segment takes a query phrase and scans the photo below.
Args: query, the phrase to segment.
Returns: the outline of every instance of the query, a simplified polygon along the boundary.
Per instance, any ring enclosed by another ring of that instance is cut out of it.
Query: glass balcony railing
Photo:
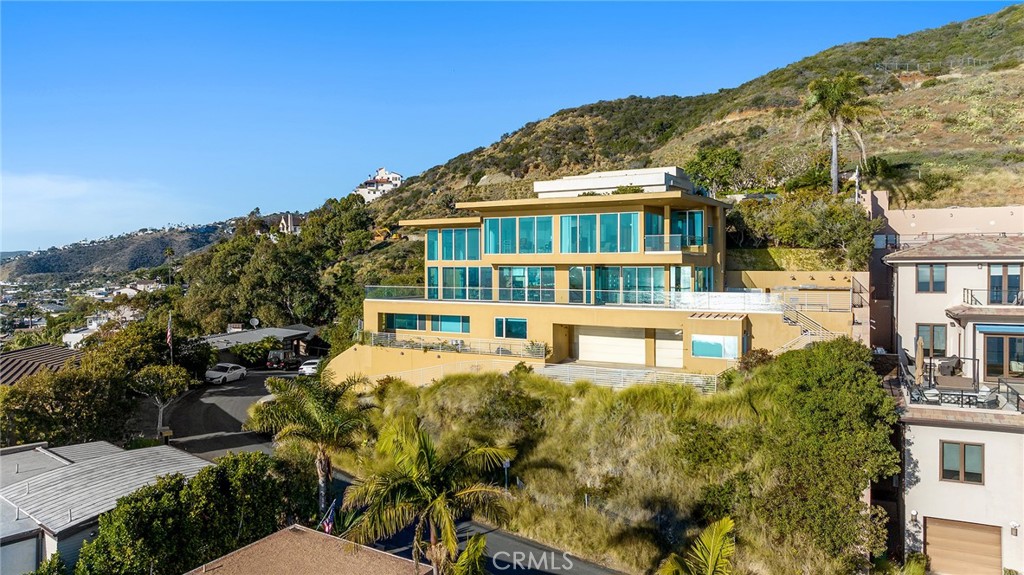
[[[644,238],[644,246],[645,252],[673,252],[691,248],[704,246],[707,243],[704,236],[689,235],[671,234],[669,235],[646,235]]]
[[[975,306],[986,306],[990,305],[1007,306],[1017,306],[1024,305],[1024,291],[1018,290],[1011,290],[971,289],[965,289],[964,292],[963,302],[968,305]]]
[[[519,303],[546,305],[590,305],[650,307],[707,311],[738,312],[780,312],[786,309],[833,312],[850,310],[852,306],[851,294],[847,292],[823,293],[706,292],[692,292],[658,289],[624,288],[614,290],[600,289],[560,289],[537,287],[443,288],[420,286],[366,286],[365,297],[371,300],[413,300],[463,304],[476,302]]]

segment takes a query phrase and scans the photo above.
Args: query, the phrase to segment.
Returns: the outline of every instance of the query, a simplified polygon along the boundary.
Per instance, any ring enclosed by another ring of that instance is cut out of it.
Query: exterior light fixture
[[[910,511],[911,520],[911,524],[915,525],[919,525],[918,518],[918,511],[914,510]]]
[[[1010,522],[1009,527],[1010,525],[1010,531],[1012,536],[1018,536],[1018,532],[1020,525],[1016,522]]]

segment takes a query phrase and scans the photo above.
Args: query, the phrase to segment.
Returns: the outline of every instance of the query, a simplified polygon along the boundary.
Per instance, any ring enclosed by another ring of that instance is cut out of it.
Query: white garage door
[[[1002,575],[1001,540],[1001,527],[932,518],[925,518],[925,552],[930,558],[931,572],[943,575]]]
[[[658,329],[656,332],[656,366],[670,368],[683,368],[683,336],[681,332],[677,334],[677,330],[668,330]]]
[[[585,361],[635,364],[645,365],[645,345],[644,330],[640,328],[616,328],[585,326],[578,326],[575,331],[575,346],[578,360]]]

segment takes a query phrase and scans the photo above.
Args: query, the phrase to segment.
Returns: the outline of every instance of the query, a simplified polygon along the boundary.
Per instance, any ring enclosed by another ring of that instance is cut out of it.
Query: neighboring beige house
[[[507,370],[521,360],[532,364],[542,374],[560,380],[586,379],[615,386],[647,381],[675,381],[714,390],[718,375],[753,347],[779,352],[857,330],[852,301],[853,274],[845,272],[747,274],[728,278],[725,272],[725,203],[693,192],[678,167],[636,171],[627,182],[654,186],[650,192],[622,194],[582,194],[627,185],[625,171],[536,183],[539,193],[559,194],[544,198],[458,203],[457,208],[475,215],[399,222],[403,226],[423,230],[426,238],[423,286],[367,286],[363,317],[365,345],[356,345],[332,360],[330,368],[337,378],[357,373],[376,378],[389,373],[418,384],[458,371]]]

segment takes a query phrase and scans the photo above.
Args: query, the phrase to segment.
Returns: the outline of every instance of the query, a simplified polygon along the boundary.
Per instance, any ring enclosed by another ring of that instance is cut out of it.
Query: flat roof
[[[456,208],[480,211],[490,211],[514,208],[581,207],[591,206],[599,207],[635,205],[669,205],[677,203],[681,200],[698,204],[726,207],[730,204],[708,197],[694,194],[681,190],[674,190],[662,192],[648,192],[640,193],[546,198],[536,198],[465,202],[456,202]]]
[[[470,217],[436,218],[432,218],[411,220],[399,220],[399,226],[410,227],[456,226],[466,226],[479,225],[482,219],[478,216],[472,216]]]
[[[1,488],[0,497],[30,516],[46,531],[57,534],[95,521],[99,515],[114,508],[118,499],[154,482],[158,476],[180,473],[191,478],[211,463],[170,446],[158,446],[114,453],[63,466]]]
[[[414,572],[414,563],[410,560],[342,539],[338,537],[297,525],[292,525],[193,570],[185,575],[212,573],[220,575],[408,575]],[[428,565],[420,564],[420,575],[432,572]]]
[[[267,337],[274,337],[280,340],[294,339],[300,337],[305,337],[308,333],[308,331],[284,328],[258,328],[260,329],[247,330],[230,333],[216,334],[203,337],[203,341],[209,344],[219,350],[227,349],[236,345],[258,342]]]
[[[0,453],[0,488],[28,479],[37,475],[75,463],[103,456],[121,452],[122,449],[103,441],[93,442],[54,448],[47,448],[45,442],[5,448]]]

